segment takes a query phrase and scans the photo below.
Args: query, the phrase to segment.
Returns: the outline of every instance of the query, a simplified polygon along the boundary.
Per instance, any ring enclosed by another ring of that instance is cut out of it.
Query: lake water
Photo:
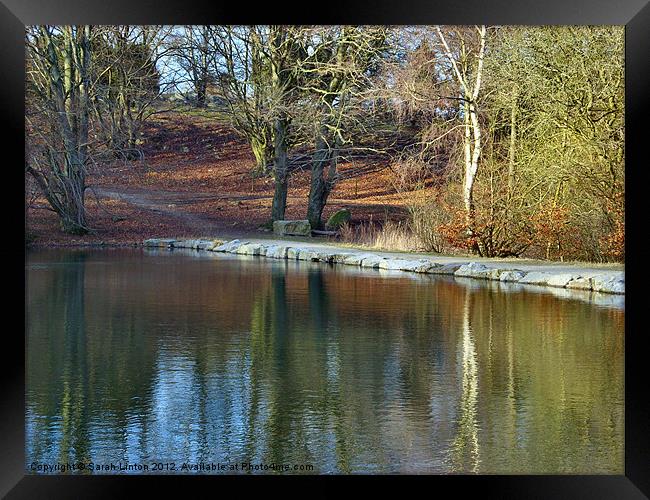
[[[26,472],[111,473],[524,473],[624,473],[624,298],[548,289],[330,265],[188,251],[145,250],[51,251],[29,252],[27,262]]]

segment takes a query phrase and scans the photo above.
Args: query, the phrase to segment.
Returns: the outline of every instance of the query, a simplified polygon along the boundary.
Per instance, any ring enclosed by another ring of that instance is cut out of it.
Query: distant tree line
[[[257,174],[273,176],[275,188],[270,220],[284,220],[290,175],[297,168],[308,168],[312,177],[305,211],[313,228],[320,228],[327,199],[342,177],[339,164],[360,158],[390,164],[394,188],[404,195],[410,211],[410,229],[426,251],[441,251],[459,247],[484,256],[515,256],[527,252],[545,258],[601,260],[624,260],[624,89],[623,28],[606,26],[562,27],[421,26],[415,27],[350,26],[270,26],[36,26],[27,28],[27,118],[29,134],[26,168],[41,188],[67,231],[87,231],[84,210],[85,171],[91,162],[99,164],[111,157],[138,158],[141,126],[159,107],[160,95],[174,91],[186,94],[194,106],[205,107],[212,96],[218,98],[234,129],[246,139],[255,158]]]

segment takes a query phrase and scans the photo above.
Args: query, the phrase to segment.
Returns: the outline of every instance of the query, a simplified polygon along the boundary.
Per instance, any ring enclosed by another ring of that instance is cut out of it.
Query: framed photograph
[[[316,488],[323,494],[359,481],[372,488],[445,487],[495,498],[648,498],[650,470],[641,272],[645,147],[650,44],[650,7],[640,0],[612,4],[588,1],[438,4],[383,2],[290,7],[179,3],[7,0],[0,6],[6,143],[23,161],[22,189],[9,188],[4,201],[25,238],[24,249],[6,248],[7,261],[24,250],[24,269],[8,264],[24,288],[24,337],[7,328],[15,343],[4,358],[0,492],[8,498],[61,498],[129,495],[135,482],[166,490],[208,480],[211,487]]]

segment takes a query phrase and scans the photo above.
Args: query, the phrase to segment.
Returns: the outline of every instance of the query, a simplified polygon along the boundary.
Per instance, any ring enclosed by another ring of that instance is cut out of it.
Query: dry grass
[[[369,222],[360,224],[353,226],[347,223],[342,226],[339,231],[339,242],[347,244],[380,250],[397,251],[419,251],[423,250],[424,246],[421,241],[411,230],[408,223],[400,221],[399,222],[387,221],[383,224],[374,224],[371,217]]]

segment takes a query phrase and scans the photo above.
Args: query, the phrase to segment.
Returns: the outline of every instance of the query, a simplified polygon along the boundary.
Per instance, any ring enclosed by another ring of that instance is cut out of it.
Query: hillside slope
[[[204,236],[260,233],[260,226],[269,221],[273,191],[273,182],[271,176],[257,177],[252,174],[254,159],[245,140],[236,134],[216,111],[170,112],[155,115],[143,132],[142,158],[134,161],[117,160],[110,165],[94,166],[89,173],[86,195],[89,225],[95,230],[86,236],[69,236],[60,231],[56,214],[48,210],[44,198],[31,199],[28,192],[27,225],[28,238],[38,245],[93,244],[134,244],[150,237]],[[402,201],[391,185],[389,165],[367,161],[341,164],[340,171],[343,177],[331,195],[323,217],[343,207],[351,209],[354,223],[371,220],[402,219],[407,214]],[[309,188],[309,170],[297,170],[290,178],[286,217],[290,219],[305,218]]]

